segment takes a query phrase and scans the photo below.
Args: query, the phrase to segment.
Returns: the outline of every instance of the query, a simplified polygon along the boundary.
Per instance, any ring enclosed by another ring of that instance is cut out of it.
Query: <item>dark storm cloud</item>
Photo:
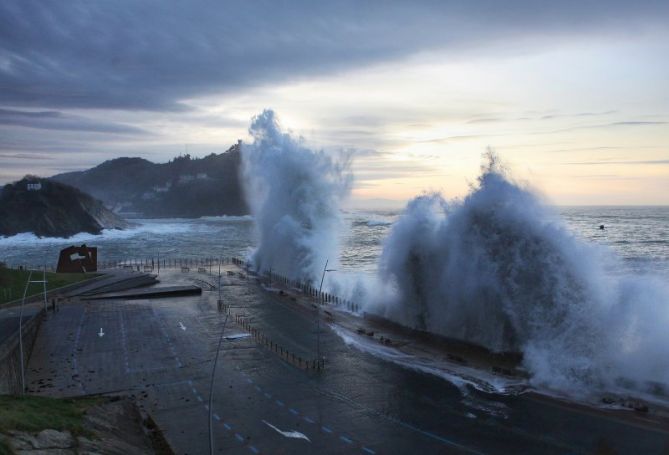
[[[6,109],[0,108],[0,125],[8,125],[39,129],[60,130],[101,133],[124,134],[149,134],[144,130],[132,126],[114,123],[96,121],[77,116],[55,111],[26,111]]]
[[[6,0],[0,3],[0,103],[6,106],[66,108],[77,107],[164,110],[187,109],[183,102],[188,98],[345,70],[430,49],[450,49],[457,52],[484,47],[492,42],[498,46],[517,37],[613,33],[633,34],[649,27],[661,27],[669,9],[669,2],[588,1],[539,2],[530,0],[501,2],[495,0],[415,2],[305,1],[118,1],[100,2],[79,0],[58,1]]]

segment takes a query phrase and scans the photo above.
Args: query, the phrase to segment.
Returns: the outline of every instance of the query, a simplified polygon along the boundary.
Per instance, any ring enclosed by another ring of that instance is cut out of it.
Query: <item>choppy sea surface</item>
[[[79,234],[69,238],[38,238],[31,234],[21,234],[10,237],[0,237],[0,260],[10,265],[55,266],[59,250],[67,246],[85,244],[98,247],[99,261],[153,258],[187,258],[237,256],[244,256],[255,246],[253,222],[251,216],[237,217],[219,216],[194,219],[143,219],[131,220],[135,226],[123,231],[105,230],[102,235]],[[659,274],[669,279],[669,207],[558,207],[557,212],[573,235],[609,248],[621,259],[622,273]],[[339,259],[342,271],[373,274],[376,269],[378,258],[389,230],[400,215],[400,211],[368,211],[343,212],[344,228],[342,235],[342,255]]]

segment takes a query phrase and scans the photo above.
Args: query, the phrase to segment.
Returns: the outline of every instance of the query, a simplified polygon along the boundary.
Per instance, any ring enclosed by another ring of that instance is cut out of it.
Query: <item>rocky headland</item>
[[[22,233],[33,233],[40,237],[68,237],[82,232],[94,234],[100,234],[103,229],[123,229],[128,227],[128,223],[122,218],[106,208],[102,202],[72,186],[46,179],[26,175],[22,180],[4,186],[0,191],[0,236],[10,236]]]

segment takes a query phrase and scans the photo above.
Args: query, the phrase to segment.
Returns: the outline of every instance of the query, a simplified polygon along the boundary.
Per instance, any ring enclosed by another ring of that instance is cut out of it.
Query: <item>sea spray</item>
[[[352,181],[349,157],[344,154],[330,154],[308,148],[301,140],[281,131],[273,111],[266,110],[252,120],[249,131],[253,139],[253,144],[244,144],[242,148],[242,170],[246,196],[254,219],[257,236],[257,247],[249,257],[256,270],[273,270],[288,277],[314,281],[319,280],[327,258],[334,265],[339,257],[338,236],[341,228],[340,203],[350,192]]]
[[[379,267],[380,280],[396,294],[394,298],[370,304],[369,308],[406,325],[483,345],[494,351],[521,351],[534,384],[572,395],[619,387],[647,390],[650,382],[669,384],[669,293],[666,284],[649,277],[609,275],[607,265],[617,259],[605,249],[582,241],[571,234],[553,211],[529,190],[510,180],[490,155],[490,162],[483,170],[477,184],[463,201],[447,202],[439,194],[425,194],[411,201],[385,241]]]

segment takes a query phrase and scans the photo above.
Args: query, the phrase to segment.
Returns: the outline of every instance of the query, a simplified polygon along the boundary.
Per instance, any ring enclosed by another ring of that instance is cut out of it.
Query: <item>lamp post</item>
[[[23,312],[24,308],[27,291],[30,284],[31,283],[32,271],[30,271],[26,285],[24,291],[20,312],[19,323],[19,338],[20,360],[21,381],[22,387],[21,394],[24,395],[25,393],[25,382],[24,361],[22,329]]]
[[[218,266],[218,294],[217,307],[220,312],[223,307],[223,302],[221,296],[221,260],[219,257]]]
[[[43,300],[45,313],[46,315],[47,305],[47,289],[46,268],[46,264],[44,264],[43,267],[43,277],[42,281],[43,287]]]
[[[209,392],[209,402],[208,407],[209,417],[208,421],[209,433],[209,451],[210,455],[213,455],[214,451],[213,426],[213,399],[215,376],[217,364],[222,343],[224,338],[224,334],[228,319],[229,314],[226,310],[226,313],[219,339],[212,369]],[[220,260],[219,258],[218,291],[218,302],[219,310],[222,306],[221,289],[221,277]]]
[[[320,352],[320,307],[323,302],[319,302],[317,310],[317,360],[320,362],[321,357]],[[326,272],[336,271],[336,269],[327,269],[327,264],[328,266],[329,259],[327,259],[323,270],[322,277],[319,288],[319,298],[322,299],[322,294],[321,292],[323,283]]]

